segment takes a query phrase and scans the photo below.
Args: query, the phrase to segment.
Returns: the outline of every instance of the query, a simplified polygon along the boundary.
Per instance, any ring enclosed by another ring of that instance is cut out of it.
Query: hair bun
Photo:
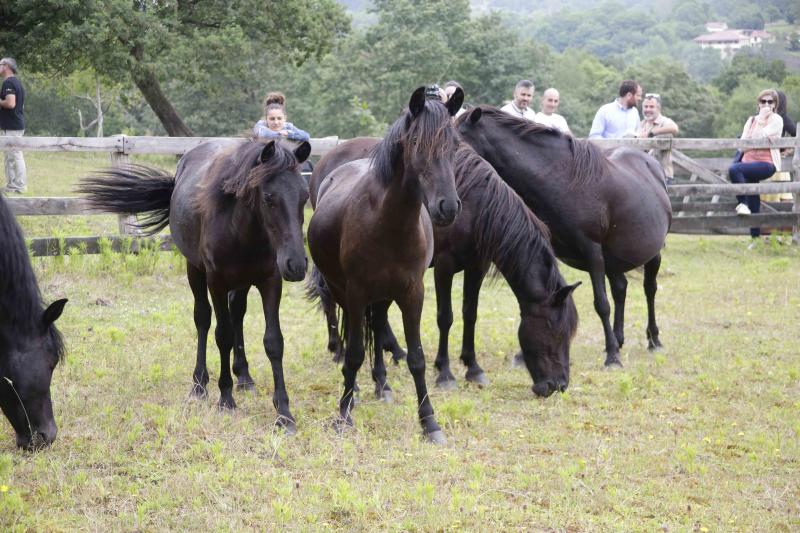
[[[283,106],[285,103],[285,96],[280,92],[271,92],[267,94],[263,105],[267,106],[273,104],[277,104]]]

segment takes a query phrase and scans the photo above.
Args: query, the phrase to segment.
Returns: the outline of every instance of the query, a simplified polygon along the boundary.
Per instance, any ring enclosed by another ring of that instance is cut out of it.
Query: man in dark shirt
[[[7,57],[0,59],[0,75],[4,79],[0,88],[0,136],[23,136],[25,127],[24,122],[24,103],[25,93],[21,83],[16,76],[17,70],[16,61],[12,58]],[[7,184],[3,191],[7,193],[15,192],[20,194],[26,191],[26,166],[21,150],[6,150],[5,157],[5,172]]]

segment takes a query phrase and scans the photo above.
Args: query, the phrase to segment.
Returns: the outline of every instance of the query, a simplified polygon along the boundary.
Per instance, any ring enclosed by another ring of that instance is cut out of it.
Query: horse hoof
[[[446,445],[447,441],[445,436],[442,430],[437,430],[426,434],[425,433],[425,437],[428,442],[437,445]]]
[[[522,369],[526,368],[526,366],[522,352],[519,352],[513,356],[511,363],[511,367],[517,369]]]
[[[623,368],[623,365],[619,359],[620,358],[615,358],[611,359],[608,359],[605,361],[604,368],[608,370],[619,369]]]
[[[236,387],[237,391],[255,391],[256,389],[254,381],[251,379],[249,380],[239,380]]]
[[[203,385],[195,384],[190,392],[190,397],[199,400],[203,400],[207,399],[208,395],[207,389]]]
[[[663,346],[660,341],[656,340],[657,341],[649,341],[648,344],[648,350],[652,352],[656,352],[662,350]]]
[[[340,436],[353,429],[353,424],[352,419],[339,416],[337,416],[333,421],[331,425],[332,429]]]
[[[383,390],[378,398],[385,403],[390,404],[394,403],[393,402],[393,392],[390,390]]]
[[[276,427],[282,428],[287,436],[293,436],[297,434],[296,423],[291,419],[287,417],[283,416],[279,416],[275,423]]]
[[[392,359],[395,365],[399,365],[399,362],[406,359],[407,355],[405,351],[401,350],[400,349],[397,353],[393,352],[392,355]]]
[[[475,384],[482,388],[489,385],[489,381],[484,372],[479,373],[471,376],[466,374],[466,380]]]
[[[221,398],[218,403],[218,407],[220,411],[233,411],[238,407],[233,399],[234,398],[226,399]]]
[[[457,381],[454,379],[449,379],[445,379],[437,380],[435,384],[436,388],[443,391],[449,391],[457,389],[458,387]]]

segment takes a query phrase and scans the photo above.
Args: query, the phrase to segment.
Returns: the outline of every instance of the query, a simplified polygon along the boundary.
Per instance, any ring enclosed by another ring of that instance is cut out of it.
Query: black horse
[[[522,197],[525,202],[551,229],[553,247],[558,258],[575,268],[589,272],[593,288],[595,308],[603,324],[606,343],[606,365],[620,365],[619,350],[623,343],[624,308],[627,284],[625,272],[644,264],[644,287],[648,308],[647,340],[650,350],[661,346],[654,305],[662,249],[671,221],[671,210],[662,169],[654,159],[638,150],[617,149],[608,156],[592,144],[515,117],[489,106],[479,106],[459,117],[457,126],[463,138],[496,169],[499,175]],[[608,277],[615,305],[613,330],[609,322],[610,307],[606,294],[604,275]]]
[[[193,378],[193,394],[199,397],[207,396],[206,340],[212,317],[207,295],[209,291],[217,320],[215,335],[221,358],[220,408],[236,408],[232,390],[230,355],[235,340],[234,323],[237,319],[240,328],[244,308],[229,305],[228,291],[245,292],[252,285],[261,293],[266,324],[264,347],[273,369],[274,387],[273,403],[279,415],[277,423],[291,432],[295,431],[295,419],[290,413],[282,366],[284,344],[279,319],[282,277],[290,282],[304,279],[307,265],[302,232],[303,209],[308,197],[305,183],[299,172],[300,165],[310,155],[310,145],[305,141],[292,150],[274,141],[265,143],[249,140],[216,140],[202,143],[185,154],[180,160],[174,177],[160,170],[139,166],[108,170],[96,176],[84,179],[80,189],[94,208],[116,213],[151,213],[139,226],[151,233],[158,232],[169,224],[172,240],[187,259],[187,276],[195,299],[194,318],[198,333],[197,360]]]
[[[468,145],[461,145],[454,159],[454,172],[457,191],[463,205],[462,212],[452,225],[434,227],[434,252],[433,261],[437,300],[437,322],[440,330],[439,347],[434,367],[440,371],[436,381],[439,387],[449,387],[456,383],[449,364],[448,335],[453,319],[451,291],[453,276],[464,270],[463,333],[461,359],[467,368],[465,379],[484,385],[489,382],[476,360],[474,338],[479,292],[490,263],[494,263],[511,287],[519,303],[521,319],[518,335],[524,362],[534,382],[533,391],[544,397],[557,390],[564,391],[569,383],[569,345],[577,327],[577,313],[571,293],[578,284],[566,285],[558,270],[557,262],[549,242],[549,232],[542,222],[528,209],[516,193],[498,177],[493,168]],[[319,162],[310,183],[312,201],[316,196],[316,189],[335,167],[360,156],[380,139],[356,138],[336,147]],[[322,286],[313,295],[319,296],[328,321],[329,350],[337,354],[338,344],[335,305]],[[389,328],[383,335],[384,348],[394,353],[399,349],[393,334]],[[376,395],[387,400],[387,383],[376,382]]]
[[[31,449],[52,443],[56,439],[57,428],[53,413],[50,387],[53,371],[65,353],[61,335],[54,324],[64,309],[67,299],[57,300],[44,309],[40,293],[22,233],[6,203],[0,195],[0,285],[0,407],[15,431],[17,446]]]
[[[344,391],[340,400],[338,426],[352,425],[351,409],[356,376],[369,346],[369,328],[375,333],[374,345],[380,350],[382,329],[389,305],[394,300],[401,309],[408,350],[407,362],[417,391],[419,419],[426,437],[433,442],[444,442],[444,436],[434,417],[425,379],[425,362],[420,339],[420,321],[424,294],[423,277],[433,253],[432,222],[440,226],[452,223],[462,206],[455,189],[452,162],[457,143],[457,136],[450,119],[460,107],[464,94],[458,89],[446,107],[441,102],[425,101],[425,87],[420,87],[412,94],[408,107],[391,127],[384,140],[377,144],[370,159],[362,159],[340,166],[328,176],[319,188],[316,209],[308,227],[309,248],[316,267],[320,271],[333,298],[343,308],[345,333],[344,360]],[[385,383],[385,369],[377,369],[372,373],[383,372],[378,382]],[[365,342],[365,315],[367,338]]]

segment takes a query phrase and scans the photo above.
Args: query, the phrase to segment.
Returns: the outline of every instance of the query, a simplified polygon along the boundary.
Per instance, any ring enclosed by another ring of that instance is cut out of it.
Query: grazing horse
[[[160,170],[137,166],[108,170],[94,177],[84,179],[80,189],[94,208],[116,213],[151,213],[139,226],[152,234],[169,225],[173,241],[187,260],[187,276],[194,298],[194,318],[198,333],[197,357],[192,392],[195,396],[206,397],[209,378],[206,366],[206,342],[211,320],[211,308],[206,294],[210,292],[217,321],[215,336],[221,359],[219,407],[234,409],[230,358],[235,336],[231,315],[236,312],[228,302],[228,291],[243,291],[255,285],[261,294],[266,326],[263,343],[272,367],[274,382],[273,404],[278,412],[277,424],[292,433],[296,430],[285,386],[282,361],[284,345],[279,319],[282,279],[298,281],[304,278],[307,265],[302,233],[303,211],[308,195],[298,167],[310,155],[310,145],[305,141],[292,150],[274,141],[265,143],[249,140],[216,140],[203,143],[188,151],[180,160],[174,177]]]
[[[408,350],[407,363],[415,383],[419,417],[426,439],[436,443],[444,442],[444,435],[435,419],[425,380],[425,363],[420,336],[420,323],[424,292],[423,277],[433,255],[433,237],[431,221],[439,226],[452,223],[462,207],[455,189],[452,162],[457,144],[457,136],[451,121],[463,101],[463,92],[457,90],[448,104],[425,100],[425,87],[420,87],[412,94],[408,107],[390,128],[385,138],[375,147],[371,157],[347,163],[329,174],[319,188],[316,209],[307,229],[310,253],[333,298],[343,308],[345,333],[343,375],[345,384],[336,425],[340,429],[352,424],[351,412],[356,375],[364,359],[365,345],[370,348],[370,328],[375,335],[374,344],[380,350],[382,343],[380,327],[385,324],[388,307],[394,300],[401,310]]]
[[[434,252],[433,261],[437,300],[437,321],[440,332],[439,345],[435,366],[439,372],[436,382],[439,387],[449,388],[456,383],[449,364],[448,337],[453,318],[451,291],[453,277],[457,272],[464,271],[463,331],[461,359],[467,368],[465,379],[483,385],[489,382],[476,360],[474,338],[479,292],[490,263],[494,263],[511,287],[519,303],[521,319],[518,335],[524,362],[534,382],[533,391],[542,397],[566,389],[569,381],[569,346],[577,327],[577,313],[571,293],[579,284],[566,285],[558,270],[557,262],[549,242],[549,232],[542,222],[528,209],[519,197],[469,145],[461,145],[455,155],[454,170],[457,191],[463,206],[461,213],[452,225],[434,228]],[[326,155],[314,171],[329,173],[334,169],[327,160],[344,164],[350,157],[354,159],[380,139],[357,138],[340,145]],[[320,286],[319,295],[335,342],[329,342],[329,350],[333,352],[338,345],[335,307]],[[313,199],[324,176],[312,176],[310,194]],[[397,343],[389,328],[383,347],[391,351]],[[387,384],[376,382],[376,395],[386,399]]]
[[[512,116],[487,106],[480,106],[460,116],[456,125],[463,139],[494,167],[500,176],[550,228],[555,255],[570,266],[588,272],[592,282],[595,309],[603,324],[606,348],[606,366],[620,366],[619,349],[623,343],[624,308],[627,284],[625,272],[644,264],[644,287],[648,309],[647,339],[649,349],[661,347],[654,305],[662,249],[671,221],[671,210],[662,169],[654,159],[638,150],[617,149],[608,157],[594,145]],[[615,306],[613,330],[609,322],[610,307],[606,293],[604,276],[608,277]]]
[[[0,283],[0,407],[16,432],[16,445],[22,448],[33,449],[52,443],[56,439],[57,428],[53,413],[50,389],[53,370],[64,355],[64,346],[60,333],[54,324],[61,314],[68,300],[64,299],[57,300],[44,309],[40,293],[21,230],[4,199],[0,196]]]

